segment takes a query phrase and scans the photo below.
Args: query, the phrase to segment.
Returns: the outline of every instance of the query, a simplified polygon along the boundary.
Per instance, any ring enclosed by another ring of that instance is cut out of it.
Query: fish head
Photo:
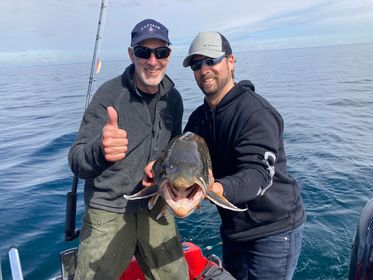
[[[191,153],[187,154],[184,153],[183,156],[168,161],[164,168],[164,174],[162,182],[160,185],[162,190],[163,196],[169,208],[174,215],[181,218],[187,217],[189,215],[199,206],[207,194],[208,181],[209,177],[207,176],[208,172],[206,164],[205,164]]]
[[[164,180],[161,185],[163,196],[168,207],[175,216],[182,218],[189,216],[196,208],[198,208],[202,201],[206,196],[206,185],[202,178],[186,178],[183,176],[177,176],[171,180]]]
[[[195,209],[199,207],[201,202],[207,195],[207,189],[209,185],[209,175],[208,171],[211,167],[210,157],[207,146],[203,139],[197,135],[192,133],[186,133],[173,139],[170,143],[163,157],[157,160],[153,170],[156,175],[156,180],[160,187],[160,192],[163,196],[168,207],[175,216],[182,218],[191,214]]]

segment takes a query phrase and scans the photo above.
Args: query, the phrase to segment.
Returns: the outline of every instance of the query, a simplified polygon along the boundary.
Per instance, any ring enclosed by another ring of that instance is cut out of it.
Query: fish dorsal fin
[[[223,196],[219,195],[214,192],[210,191],[207,192],[207,197],[210,201],[219,206],[226,209],[239,212],[245,211],[248,209],[246,208],[239,208],[234,205],[230,202]]]

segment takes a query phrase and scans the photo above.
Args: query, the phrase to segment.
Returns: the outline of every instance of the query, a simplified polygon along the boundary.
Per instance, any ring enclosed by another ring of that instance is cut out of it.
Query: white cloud
[[[108,0],[107,15],[102,45],[103,53],[114,55],[126,56],[126,50],[129,43],[131,30],[136,23],[145,18],[155,18],[169,27],[171,39],[176,50],[186,48],[197,33],[203,30],[216,30],[221,32],[238,46],[254,48],[275,48],[279,47],[306,46],[311,43],[324,44],[331,44],[336,41],[354,43],[373,41],[373,0],[301,0],[295,1],[285,0],[281,1],[275,0],[260,1],[252,0],[239,0],[228,3],[224,0],[152,0]],[[94,43],[101,0],[38,0],[15,0],[2,3],[0,14],[0,30],[2,37],[0,48],[0,61],[15,59],[23,54],[29,57],[42,55],[53,61],[66,54],[71,59],[90,57]]]

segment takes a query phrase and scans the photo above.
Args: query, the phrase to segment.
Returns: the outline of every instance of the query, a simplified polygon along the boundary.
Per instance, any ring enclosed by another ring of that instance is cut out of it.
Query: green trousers
[[[144,274],[146,279],[173,280],[185,280],[189,279],[188,272],[188,268],[184,257],[178,231],[175,222],[174,217],[168,213],[157,220],[156,217],[159,212],[156,205],[151,211],[146,209],[134,214],[121,214],[90,208],[85,209],[83,225],[80,235],[80,243],[78,253],[78,262],[74,280],[80,280],[97,279],[101,280],[110,279],[119,279],[121,274],[129,264],[133,256],[135,256]]]

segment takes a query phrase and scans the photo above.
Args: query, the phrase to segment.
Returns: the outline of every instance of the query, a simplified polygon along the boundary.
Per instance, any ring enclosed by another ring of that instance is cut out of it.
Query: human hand
[[[212,171],[211,169],[208,170],[209,176],[209,185],[208,190],[213,192],[221,196],[223,196],[224,189],[222,184],[218,182],[215,182]]]
[[[144,169],[144,177],[142,181],[142,185],[145,187],[149,187],[153,185],[155,185],[155,183],[154,179],[155,175],[152,170],[153,166],[155,162],[156,161],[152,161],[147,164],[147,165]]]
[[[126,155],[128,148],[128,144],[127,133],[124,129],[119,129],[118,124],[118,115],[115,109],[111,106],[107,107],[108,119],[107,124],[103,127],[102,134],[101,143],[105,159],[110,162],[115,162],[124,159]]]

